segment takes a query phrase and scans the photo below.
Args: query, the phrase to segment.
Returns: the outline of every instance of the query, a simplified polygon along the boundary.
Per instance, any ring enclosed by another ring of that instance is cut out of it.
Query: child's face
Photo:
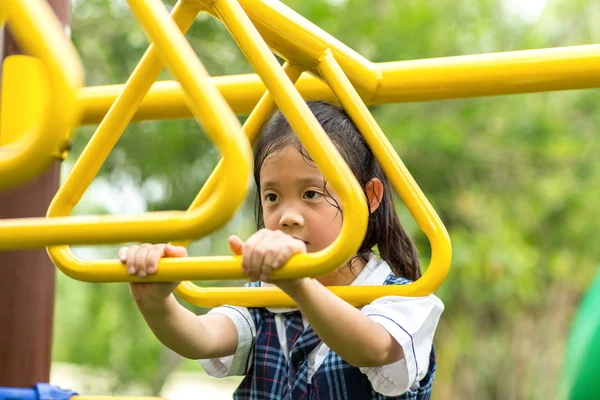
[[[341,212],[334,205],[340,201],[330,187],[326,193],[324,190],[324,177],[316,166],[310,161],[304,158],[293,145],[289,145],[270,155],[266,158],[260,171],[260,193],[263,210],[265,227],[272,230],[280,230],[306,243],[308,252],[314,252],[324,249],[333,242],[341,230],[342,220]]]

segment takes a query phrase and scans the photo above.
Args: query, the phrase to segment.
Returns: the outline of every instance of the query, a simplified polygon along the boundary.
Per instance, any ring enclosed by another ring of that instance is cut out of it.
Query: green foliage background
[[[599,90],[589,90],[377,106],[371,110],[446,225],[453,241],[454,256],[451,272],[438,294],[447,305],[436,335],[438,370],[434,393],[436,399],[472,398],[541,399],[556,398],[565,341],[575,306],[597,268],[600,255],[598,240],[600,185]],[[286,4],[372,61],[391,61],[585,44],[600,42],[600,3],[589,0],[539,0],[525,2],[529,8],[507,0],[343,0],[315,1],[285,0]],[[176,368],[200,369],[193,363],[184,363],[160,346],[143,322],[129,296],[126,284],[82,284],[60,275],[58,281],[53,360],[107,368],[119,376],[112,389],[116,394],[135,382],[149,394],[157,394],[168,375]],[[108,159],[90,191],[76,210],[81,214],[152,210],[186,209],[218,161],[219,156],[193,120],[132,123]],[[82,57],[89,86],[124,83],[148,45],[144,35],[123,0],[76,0],[72,6],[72,37]],[[204,64],[213,76],[253,72],[220,22],[205,16],[199,17],[187,36]],[[253,231],[252,201],[222,230],[191,245],[192,255],[227,254],[225,237],[234,231],[248,237]],[[429,244],[401,203],[398,207],[427,264]],[[68,170],[96,127],[80,127],[64,171]],[[116,246],[78,250],[87,257],[115,258]],[[542,13],[527,13],[538,4]],[[165,71],[160,79],[171,79]]]

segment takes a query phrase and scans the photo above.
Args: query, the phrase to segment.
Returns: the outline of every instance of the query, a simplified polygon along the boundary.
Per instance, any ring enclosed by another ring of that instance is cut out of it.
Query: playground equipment
[[[376,64],[369,61],[275,0],[180,0],[169,17],[159,0],[129,1],[131,9],[153,42],[125,85],[80,89],[79,63],[69,43],[58,32],[51,16],[33,0],[8,0],[9,7],[0,13],[0,21],[9,20],[24,45],[32,46],[31,53],[40,59],[25,57],[6,61],[3,83],[4,97],[17,96],[13,83],[24,80],[20,69],[30,68],[38,76],[33,105],[17,115],[3,105],[0,144],[0,190],[35,177],[52,158],[65,150],[66,131],[77,124],[80,109],[83,123],[102,122],[48,209],[47,218],[0,220],[0,250],[46,247],[55,265],[72,278],[92,282],[142,281],[138,276],[129,276],[119,260],[87,261],[75,257],[68,245],[145,241],[179,240],[181,244],[208,234],[227,223],[245,198],[251,162],[250,145],[256,138],[261,125],[276,106],[285,114],[302,142],[341,199],[346,215],[341,234],[331,246],[320,252],[295,256],[273,275],[273,280],[322,275],[342,264],[357,251],[366,230],[367,212],[362,191],[345,163],[302,99],[325,99],[339,102],[357,125],[431,245],[432,257],[425,274],[413,284],[403,286],[331,288],[337,295],[358,306],[385,295],[424,296],[437,290],[448,273],[452,251],[446,229],[367,109],[369,104],[600,87],[600,45]],[[223,158],[187,212],[160,212],[139,216],[68,217],[130,120],[197,117]],[[199,12],[206,12],[223,21],[258,75],[210,78],[183,37]],[[158,272],[143,281],[241,279],[241,257],[221,256],[161,260]],[[257,288],[200,288],[186,281],[177,291],[185,300],[197,305],[289,306],[294,303],[278,289]],[[153,84],[164,64],[178,81]],[[242,128],[233,114],[253,110]],[[44,121],[23,134],[26,119]],[[44,99],[48,101],[51,112],[40,112]],[[281,68],[272,51],[287,61]],[[9,179],[5,171],[25,171]],[[53,37],[33,46],[36,39]],[[50,55],[61,54],[62,64]]]
[[[191,209],[181,217],[187,224],[165,224],[179,219],[172,213],[156,213],[147,217],[126,220],[122,217],[66,217],[81,196],[127,123],[162,67],[154,52],[161,56],[185,88],[184,74],[176,69],[186,69],[177,51],[190,53],[173,21],[185,31],[200,10],[211,12],[223,21],[269,89],[248,121],[244,130],[252,139],[264,120],[277,105],[287,117],[303,143],[334,189],[340,196],[347,216],[341,234],[331,246],[320,252],[295,256],[289,263],[274,274],[273,279],[286,279],[304,276],[317,276],[329,272],[350,258],[359,247],[366,228],[367,213],[361,189],[333,145],[309,111],[304,101],[289,79],[295,80],[304,69],[321,75],[334,91],[374,150],[402,198],[430,240],[432,247],[431,264],[422,278],[413,284],[404,286],[335,288],[335,292],[355,305],[364,304],[384,295],[426,295],[436,290],[446,276],[450,263],[450,241],[441,221],[406,169],[362,102],[336,59],[346,60],[346,69],[355,70],[347,76],[363,77],[365,60],[307,21],[273,3],[273,18],[286,15],[293,23],[294,34],[314,37],[317,41],[311,46],[282,42],[276,51],[289,59],[286,69],[288,78],[238,2],[228,0],[216,2],[179,2],[173,11],[173,20],[169,19],[160,3],[153,1],[136,2],[132,8],[154,42],[132,75],[123,93],[107,114],[50,207],[47,219],[14,220],[0,224],[0,237],[6,238],[0,245],[5,248],[27,248],[46,245],[62,245],[49,247],[48,251],[54,263],[66,274],[77,279],[97,282],[120,281],[138,281],[143,278],[128,275],[124,267],[118,260],[91,262],[78,259],[65,244],[116,242],[130,240],[150,241],[196,238],[211,232],[232,217],[220,207],[209,221],[193,219],[202,210],[211,210],[219,201],[215,200],[223,189],[233,187],[223,180],[232,174],[247,176],[241,173],[234,173],[226,164],[226,152],[219,170],[228,170],[224,177],[216,172]],[[165,281],[186,279],[243,279],[240,266],[241,257],[228,256],[162,260],[158,273],[145,281]],[[212,292],[187,283],[180,288],[180,294],[193,303],[206,306],[226,303],[244,305],[289,305],[291,300],[276,289],[221,289]],[[365,82],[362,86],[376,87],[376,81]],[[216,118],[212,115],[205,119],[216,123]],[[246,185],[238,184],[238,188],[245,189]]]
[[[47,4],[29,0],[8,0],[3,2],[0,18],[0,24],[7,22],[18,41],[34,58],[20,56],[10,57],[3,66],[2,105],[0,113],[0,190],[11,188],[35,177],[47,168],[54,159],[62,157],[67,148],[70,129],[76,126],[79,118],[79,108],[77,102],[77,92],[83,84],[83,76],[81,64],[75,49],[63,33],[61,27]],[[22,82],[28,86],[23,88]]]

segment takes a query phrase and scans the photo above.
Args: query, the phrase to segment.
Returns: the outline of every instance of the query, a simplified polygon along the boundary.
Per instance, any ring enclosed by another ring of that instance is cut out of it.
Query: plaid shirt
[[[256,338],[251,365],[244,379],[234,394],[234,399],[245,400],[297,400],[330,399],[334,400],[395,399],[420,400],[430,399],[436,367],[435,353],[432,347],[429,359],[429,367],[426,375],[419,383],[418,388],[414,388],[397,397],[386,397],[374,391],[367,376],[362,373],[359,368],[349,364],[331,350],[309,381],[307,356],[322,342],[310,326],[304,327],[301,313],[297,311],[284,313],[287,342],[289,353],[287,359],[279,343],[274,313],[262,308],[249,309],[256,328]],[[405,284],[411,282],[405,279],[396,277],[390,274],[383,284]]]

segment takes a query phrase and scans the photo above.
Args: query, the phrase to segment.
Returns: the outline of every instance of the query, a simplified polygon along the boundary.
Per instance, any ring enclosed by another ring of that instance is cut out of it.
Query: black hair
[[[415,246],[403,228],[395,209],[390,182],[368,145],[344,110],[325,101],[314,101],[306,103],[334,144],[364,190],[368,182],[373,178],[379,178],[383,185],[383,198],[379,206],[369,217],[367,232],[357,255],[366,261],[373,247],[377,246],[381,258],[388,263],[395,275],[412,280],[417,279],[422,275]],[[280,111],[276,111],[263,126],[254,150],[254,176],[257,189],[256,209],[257,229],[264,228],[262,204],[260,192],[260,171],[265,160],[268,156],[289,145],[293,145],[306,159],[312,161],[288,122]],[[334,205],[340,210],[338,202]]]

